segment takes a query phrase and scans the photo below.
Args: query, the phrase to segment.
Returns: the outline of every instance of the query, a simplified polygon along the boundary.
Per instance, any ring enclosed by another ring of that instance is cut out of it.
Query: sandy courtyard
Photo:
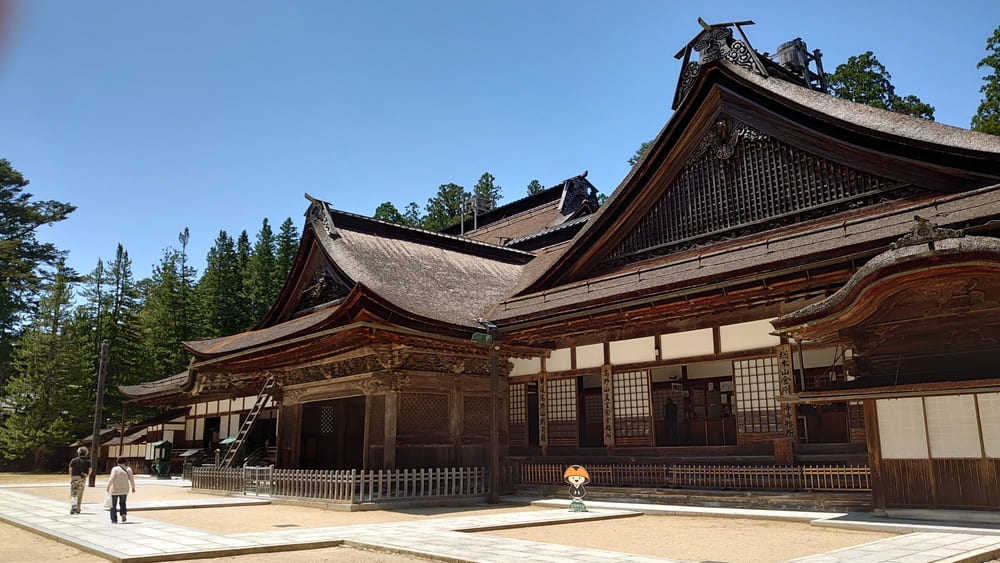
[[[802,523],[726,518],[642,515],[635,517],[484,532],[493,535],[695,561],[760,562],[777,562],[887,538],[890,534],[817,528]],[[140,525],[143,519],[154,519],[222,534],[285,529],[291,527],[309,528],[459,516],[481,512],[538,510],[532,507],[518,506],[413,509],[394,511],[344,512],[284,504],[273,504],[267,506],[135,511],[130,525]],[[69,561],[97,562],[103,559],[10,525],[0,523],[0,561]],[[220,558],[216,561],[269,562],[356,561],[362,563],[397,563],[426,560],[402,555],[373,552],[345,547]],[[0,487],[16,483],[39,483],[38,487],[18,488],[19,492],[68,501],[68,487],[63,476],[34,476],[0,474]],[[183,499],[205,496],[190,492],[189,488],[139,481],[136,493],[129,495],[129,501]],[[103,499],[103,484],[99,475],[97,487],[86,489],[84,503]]]

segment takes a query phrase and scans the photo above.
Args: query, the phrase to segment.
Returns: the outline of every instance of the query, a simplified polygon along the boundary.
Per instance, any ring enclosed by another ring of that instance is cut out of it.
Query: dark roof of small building
[[[440,231],[498,245],[510,247],[513,240],[523,240],[536,234],[593,212],[598,208],[597,188],[587,180],[587,171],[542,191],[488,211],[474,218],[468,218],[463,222]]]

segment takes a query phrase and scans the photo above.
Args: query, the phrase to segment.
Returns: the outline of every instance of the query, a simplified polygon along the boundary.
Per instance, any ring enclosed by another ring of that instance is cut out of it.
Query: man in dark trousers
[[[88,449],[82,446],[77,449],[77,456],[70,461],[69,468],[71,499],[71,503],[70,514],[80,514],[80,508],[85,487],[90,474],[92,470],[90,459],[88,457]]]
[[[668,443],[668,445],[677,445],[678,441],[677,412],[677,405],[673,402],[671,397],[667,397],[664,407],[664,418]]]

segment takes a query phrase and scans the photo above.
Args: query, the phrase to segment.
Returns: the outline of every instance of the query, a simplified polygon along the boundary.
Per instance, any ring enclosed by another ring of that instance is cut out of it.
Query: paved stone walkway
[[[643,514],[679,514],[763,518],[811,522],[816,525],[894,532],[902,535],[857,546],[793,560],[804,563],[932,563],[968,563],[986,561],[1000,557],[1000,528],[990,524],[959,525],[947,522],[894,521],[866,515],[692,507],[599,502],[587,502],[589,513],[569,513],[567,501],[551,500],[532,503],[554,509],[402,522],[270,531],[222,535],[159,521],[148,510],[206,505],[240,505],[269,502],[265,499],[237,497],[184,501],[155,501],[130,503],[129,521],[126,525],[109,526],[106,511],[98,504],[84,504],[82,515],[69,516],[66,503],[20,492],[15,488],[0,488],[0,520],[32,531],[113,561],[133,563],[309,549],[347,545],[456,562],[572,561],[583,562],[667,562],[676,560],[601,550],[465,533],[546,523],[628,517]]]

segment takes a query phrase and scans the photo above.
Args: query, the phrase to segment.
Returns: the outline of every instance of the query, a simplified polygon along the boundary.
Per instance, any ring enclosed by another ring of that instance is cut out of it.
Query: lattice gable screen
[[[610,267],[667,254],[721,240],[763,231],[890,199],[898,199],[911,194],[915,189],[898,181],[867,173],[815,155],[775,139],[735,119],[723,116],[717,121],[713,130],[700,142],[680,173],[634,229],[602,262],[601,267]]]

